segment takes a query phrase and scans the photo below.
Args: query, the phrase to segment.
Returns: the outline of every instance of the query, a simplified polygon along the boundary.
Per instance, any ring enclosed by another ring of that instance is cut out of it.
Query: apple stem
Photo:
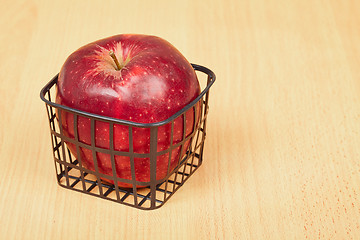
[[[116,70],[120,70],[121,68],[121,66],[118,60],[113,51],[110,51],[109,54],[111,56],[115,63],[117,68]]]

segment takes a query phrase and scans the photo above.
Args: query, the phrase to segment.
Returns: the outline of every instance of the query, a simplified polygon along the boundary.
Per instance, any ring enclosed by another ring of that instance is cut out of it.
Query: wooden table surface
[[[292,1],[238,0],[124,1],[2,0],[0,7],[0,209],[0,239],[360,239],[360,2],[347,0],[313,1],[296,0]],[[218,79],[211,90],[208,126],[203,165],[164,206],[156,210],[144,211],[61,188],[56,181],[51,149],[50,135],[44,103],[39,99],[39,91],[60,69],[67,56],[79,47],[89,42],[120,33],[140,33],[156,35],[166,39],[179,49],[189,61],[206,66],[216,73]]]

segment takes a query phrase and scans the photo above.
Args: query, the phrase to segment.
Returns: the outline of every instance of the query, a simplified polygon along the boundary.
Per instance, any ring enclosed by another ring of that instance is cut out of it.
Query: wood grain
[[[0,97],[0,239],[360,239],[360,44],[360,1],[280,1],[251,0],[167,1],[87,1],[3,0],[0,6]],[[207,66],[217,74],[217,81],[211,90],[209,115],[204,164],[168,202],[158,210],[142,211],[61,188],[56,182],[49,132],[44,104],[39,97],[39,91],[59,70],[69,53],[89,42],[118,33],[140,33],[157,35],[170,41],[192,62]]]

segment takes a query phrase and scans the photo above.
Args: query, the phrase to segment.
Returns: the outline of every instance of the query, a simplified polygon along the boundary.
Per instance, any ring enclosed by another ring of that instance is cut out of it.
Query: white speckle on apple
[[[169,105],[167,108],[168,110],[172,108],[170,107]]]

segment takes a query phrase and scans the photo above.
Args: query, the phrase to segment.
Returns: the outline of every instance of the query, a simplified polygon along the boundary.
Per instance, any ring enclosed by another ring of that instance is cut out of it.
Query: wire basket
[[[208,112],[209,90],[215,80],[215,74],[206,67],[192,64],[199,80],[205,79],[206,85],[196,99],[168,119],[161,122],[146,124],[136,123],[98,115],[78,110],[57,104],[53,101],[58,77],[56,76],[41,90],[40,97],[45,103],[49,120],[53,153],[58,184],[63,187],[137,208],[147,210],[159,208],[177,191],[202,164],[203,158],[204,143],[206,134],[206,120]],[[134,141],[137,136],[135,131],[148,135],[150,147],[148,152],[135,152]],[[109,142],[109,147],[98,146],[96,142],[97,126],[106,124],[108,130]],[[128,149],[116,149],[114,137],[118,128],[125,129],[128,143]],[[81,139],[79,127],[80,121],[88,121],[91,140],[87,142]],[[169,135],[168,144],[159,149],[158,135],[164,132],[166,128]],[[64,129],[63,122],[66,117],[72,116],[70,125],[73,130],[73,136],[69,136]],[[148,167],[145,179],[139,177],[138,166],[140,162]],[[181,123],[183,127],[180,139],[175,141],[174,125]],[[193,119],[190,133],[187,131],[186,122],[189,117]],[[92,157],[93,167],[84,166],[88,159],[89,153]],[[129,173],[127,178],[121,175],[121,171],[126,168]],[[105,158],[107,162],[108,171],[104,171]],[[124,165],[124,158],[128,161],[127,167],[120,168]]]

